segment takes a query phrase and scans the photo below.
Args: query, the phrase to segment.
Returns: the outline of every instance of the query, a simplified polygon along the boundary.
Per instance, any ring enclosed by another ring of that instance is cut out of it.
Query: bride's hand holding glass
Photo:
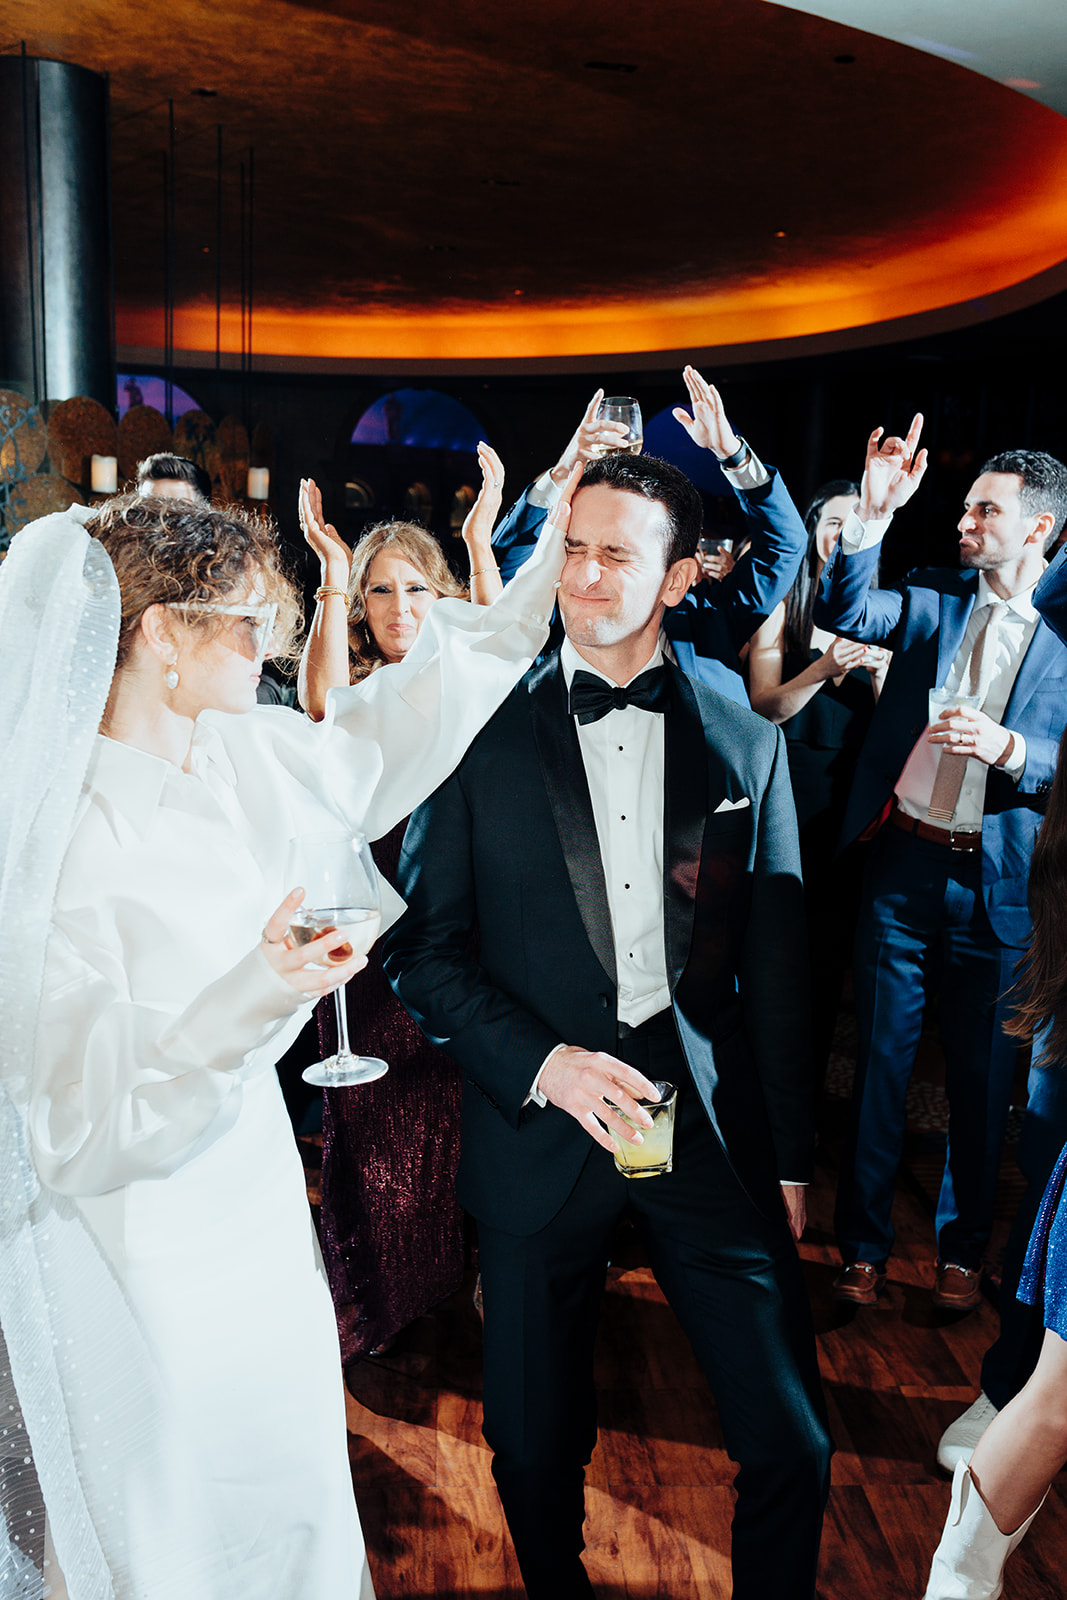
[[[297,946],[290,936],[290,925],[306,894],[302,887],[291,891],[267,921],[263,930],[262,948],[267,961],[279,976],[296,991],[317,999],[334,992],[368,964],[366,953],[354,953],[345,930],[334,928],[305,944]]]

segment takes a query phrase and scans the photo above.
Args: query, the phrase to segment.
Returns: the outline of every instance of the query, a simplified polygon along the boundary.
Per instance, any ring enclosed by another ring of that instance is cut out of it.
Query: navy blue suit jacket
[[[807,534],[794,502],[774,468],[768,468],[770,481],[756,490],[733,490],[745,515],[751,546],[726,578],[717,583],[701,581],[680,604],[665,613],[664,630],[680,667],[689,677],[703,682],[746,708],[748,699],[738,654],[763,621],[790,592],[807,549]],[[524,494],[494,531],[492,542],[497,552],[501,573],[506,582],[525,560],[547,514],[544,509],[531,505]]]
[[[1040,579],[1034,594],[1034,605],[1050,627],[1067,645],[1067,545],[1063,546]]]
[[[915,744],[927,724],[928,690],[944,683],[963,639],[978,589],[978,570],[927,569],[909,574],[903,583],[872,590],[879,548],[845,556],[839,545],[825,568],[815,609],[815,623],[847,638],[891,647],[894,656],[858,764],[842,829],[842,847],[856,838],[883,810]],[[1067,716],[1067,649],[1045,622],[1040,620],[1017,674],[1001,723],[1026,738],[1026,764],[1018,783],[994,767],[988,772],[982,833],[982,876],[985,905],[995,934],[1006,945],[1025,947],[1031,931],[1026,895],[1030,861]]]
[[[459,1199],[475,1216],[518,1236],[539,1231],[563,1205],[594,1145],[577,1121],[554,1106],[523,1106],[542,1061],[559,1042],[616,1053],[617,991],[612,927],[593,809],[558,657],[555,653],[528,674],[474,742],[456,772],[411,818],[397,879],[409,909],[385,939],[385,972],[419,1025],[453,1057],[465,1074]],[[814,1140],[804,913],[796,827],[783,735],[764,721],[666,664],[670,693],[665,725],[664,918],[667,971],[680,1041],[713,1128],[750,1197],[771,1217],[781,1215],[778,1180],[803,1181],[811,1172]]]

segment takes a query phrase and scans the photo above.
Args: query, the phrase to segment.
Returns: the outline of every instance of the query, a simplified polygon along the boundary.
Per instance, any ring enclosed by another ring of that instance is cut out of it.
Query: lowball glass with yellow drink
[[[641,1099],[636,1103],[652,1117],[652,1128],[641,1127],[642,1143],[635,1144],[621,1138],[612,1130],[611,1135],[615,1148],[614,1158],[616,1169],[629,1179],[645,1178],[670,1172],[672,1168],[673,1138],[677,1093],[675,1085],[657,1081],[654,1085],[660,1097],[657,1101]],[[637,1126],[617,1107],[611,1106],[632,1127]]]

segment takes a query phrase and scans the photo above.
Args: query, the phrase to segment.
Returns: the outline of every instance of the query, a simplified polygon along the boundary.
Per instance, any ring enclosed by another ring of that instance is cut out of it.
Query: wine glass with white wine
[[[635,398],[627,396],[613,396],[602,399],[597,408],[597,419],[625,426],[628,436],[620,443],[613,446],[601,446],[599,451],[601,455],[620,453],[640,454],[643,446],[643,423],[640,405]]]
[[[299,947],[332,930],[344,935],[345,942],[330,952],[326,962],[338,965],[369,951],[380,931],[381,915],[377,873],[367,840],[362,834],[339,833],[303,836],[290,841],[288,882],[302,884],[305,898],[290,920],[289,935]],[[333,991],[337,1028],[338,1048],[334,1055],[305,1069],[302,1079],[315,1086],[335,1088],[368,1083],[384,1075],[389,1068],[383,1059],[352,1054],[349,1044],[344,985]]]

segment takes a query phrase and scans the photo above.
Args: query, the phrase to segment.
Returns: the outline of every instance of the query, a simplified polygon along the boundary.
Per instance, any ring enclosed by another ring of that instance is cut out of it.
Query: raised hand
[[[697,372],[696,366],[684,366],[681,372],[693,406],[693,417],[679,405],[672,410],[673,419],[681,424],[695,445],[701,446],[701,450],[710,450],[722,461],[741,450],[741,440],[729,425],[723,400],[715,384],[711,384]]]
[[[862,522],[885,520],[910,500],[926,471],[928,456],[926,449],[916,450],[924,419],[921,413],[915,414],[906,437],[890,436],[882,440],[882,427],[874,429],[868,439],[858,514]]]
[[[468,547],[474,544],[489,546],[493,528],[501,505],[504,480],[504,467],[497,453],[486,442],[479,442],[477,452],[482,474],[482,486],[463,524],[461,535]]]
[[[707,382],[691,365],[682,370],[693,408],[692,416],[681,407],[673,409],[673,416],[686,430],[697,445],[710,450],[721,460],[735,454],[741,445],[741,440],[729,424],[721,397],[715,387]]]
[[[470,599],[477,604],[489,604],[502,592],[503,586],[492,545],[492,532],[501,504],[504,476],[503,464],[494,450],[483,441],[478,444],[478,456],[482,474],[481,488],[464,522],[461,533],[467,548],[470,564]]]
[[[699,551],[697,558],[703,577],[711,581],[719,582],[727,576],[736,564],[737,559],[733,552],[721,546],[717,550],[708,552]]]
[[[323,582],[347,588],[352,558],[352,550],[340,536],[334,526],[325,521],[320,490],[313,479],[301,479],[298,497],[298,508],[300,527],[309,546],[319,558],[322,571]]]
[[[629,434],[625,424],[598,418],[597,412],[605,391],[601,387],[594,394],[578,427],[550,474],[557,485],[566,478],[576,464],[584,464],[601,456],[607,451],[618,449],[626,444]]]
[[[290,892],[264,925],[260,948],[271,967],[291,988],[310,997],[319,998],[334,991],[367,965],[367,955],[353,955],[343,962],[330,955],[350,947],[345,933],[334,929],[299,947],[294,944],[288,932],[290,921],[304,898],[304,889],[298,888]]]
[[[565,533],[569,525],[572,498],[577,489],[584,470],[583,463],[577,462],[571,469],[550,519],[551,525],[558,527]]]

